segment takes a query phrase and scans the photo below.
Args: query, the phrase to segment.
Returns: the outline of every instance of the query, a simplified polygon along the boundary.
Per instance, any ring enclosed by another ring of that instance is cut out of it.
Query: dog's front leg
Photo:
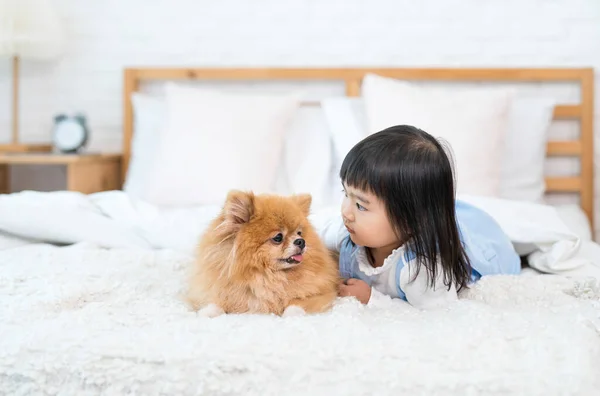
[[[293,299],[283,312],[283,316],[297,316],[306,313],[312,314],[313,313],[320,313],[329,310],[337,296],[336,291],[324,294],[316,295],[301,299]],[[301,309],[304,312],[300,312]]]
[[[203,317],[212,318],[219,316],[225,313],[224,310],[217,305],[213,303],[207,305],[198,311],[198,315]]]

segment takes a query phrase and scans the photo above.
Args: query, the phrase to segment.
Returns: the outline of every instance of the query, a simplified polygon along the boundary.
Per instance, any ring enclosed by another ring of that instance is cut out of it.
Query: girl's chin
[[[359,246],[363,246],[359,238],[357,238],[355,233],[350,233],[349,235],[351,240],[354,244]]]

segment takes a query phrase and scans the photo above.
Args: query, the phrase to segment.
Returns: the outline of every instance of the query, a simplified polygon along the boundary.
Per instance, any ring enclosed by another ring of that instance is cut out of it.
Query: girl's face
[[[351,240],[357,245],[367,247],[374,249],[385,247],[398,247],[400,243],[387,216],[384,203],[371,193],[359,190],[344,184],[345,197],[342,204],[342,216],[347,229],[349,230]]]

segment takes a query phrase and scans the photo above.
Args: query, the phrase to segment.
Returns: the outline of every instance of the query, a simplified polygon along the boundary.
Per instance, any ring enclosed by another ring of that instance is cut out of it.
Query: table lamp
[[[56,58],[63,53],[65,39],[61,23],[52,5],[50,0],[0,0],[0,58],[12,59],[12,140],[10,144],[0,144],[0,152],[49,152],[53,147],[49,144],[22,144],[19,140],[19,67],[20,59],[47,60]]]

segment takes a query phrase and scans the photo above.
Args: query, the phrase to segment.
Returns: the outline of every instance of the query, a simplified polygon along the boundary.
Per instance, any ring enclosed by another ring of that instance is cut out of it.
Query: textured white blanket
[[[66,248],[31,245],[0,252],[0,395],[77,395],[100,394],[186,395],[199,394],[224,395],[396,395],[400,394],[487,395],[595,395],[600,394],[600,287],[595,281],[569,280],[553,275],[484,278],[455,305],[443,311],[421,312],[400,301],[376,295],[368,307],[349,299],[340,299],[332,312],[317,316],[280,318],[271,316],[233,315],[205,320],[188,311],[178,298],[189,259],[173,252],[130,249],[99,250],[82,244]]]

